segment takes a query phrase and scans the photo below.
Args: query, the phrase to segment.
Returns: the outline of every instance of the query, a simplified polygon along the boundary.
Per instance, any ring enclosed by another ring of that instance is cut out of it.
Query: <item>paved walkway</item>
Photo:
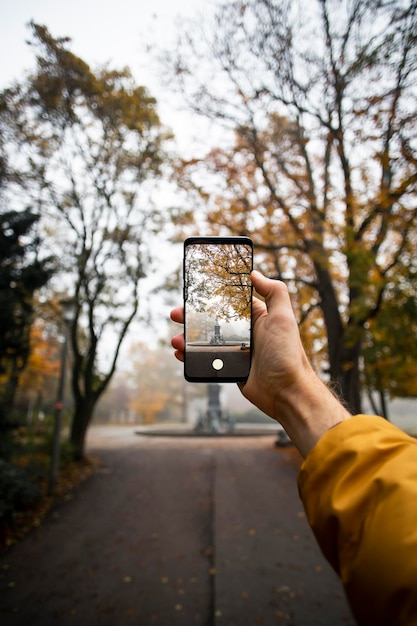
[[[273,436],[224,438],[148,437],[134,435],[132,429],[95,428],[90,432],[89,447],[102,461],[100,470],[76,491],[72,499],[55,510],[43,525],[0,557],[0,625],[5,626],[126,626],[130,625],[207,626],[295,625],[300,626],[354,626],[340,583],[319,552],[305,519],[295,483],[299,459],[293,449],[275,449]]]

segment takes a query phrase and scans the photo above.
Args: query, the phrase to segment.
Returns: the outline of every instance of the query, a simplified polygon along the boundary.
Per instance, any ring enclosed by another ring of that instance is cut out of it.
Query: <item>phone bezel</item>
[[[185,269],[186,247],[190,245],[199,244],[231,244],[235,245],[237,244],[250,246],[251,252],[251,268],[253,268],[253,258],[254,246],[253,241],[250,237],[244,236],[191,236],[184,240],[183,259],[183,291],[184,313],[184,339],[186,336],[186,326],[187,322],[186,315],[185,288]],[[215,372],[210,376],[190,376],[187,372],[187,350],[185,344],[184,355],[184,377],[188,382],[197,383],[243,383],[247,381],[247,376],[243,377],[235,376],[222,376],[220,372]],[[252,303],[253,289],[251,285],[251,301],[250,330],[249,373],[251,364],[253,348],[252,345]]]

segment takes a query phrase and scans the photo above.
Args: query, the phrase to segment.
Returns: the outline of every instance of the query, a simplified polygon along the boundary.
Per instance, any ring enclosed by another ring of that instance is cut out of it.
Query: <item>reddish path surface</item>
[[[103,460],[100,470],[76,491],[72,499],[55,510],[43,525],[0,558],[0,625],[5,626],[123,626],[128,625],[231,626],[270,625],[325,626],[354,625],[340,583],[319,552],[305,519],[296,486],[298,459],[293,449],[274,449],[274,437],[193,438],[141,437],[134,435],[132,429],[98,429],[91,431],[89,448]]]

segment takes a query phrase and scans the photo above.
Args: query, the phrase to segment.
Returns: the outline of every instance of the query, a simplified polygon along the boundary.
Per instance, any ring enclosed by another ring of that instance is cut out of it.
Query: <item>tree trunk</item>
[[[386,400],[386,394],[384,390],[381,390],[379,393],[380,398],[381,412],[382,416],[388,421],[390,420],[387,403]]]
[[[76,403],[70,435],[70,442],[72,447],[74,460],[79,461],[85,458],[85,443],[88,427],[92,419],[96,403],[96,399],[79,398]]]
[[[354,414],[358,414],[362,412],[362,405],[360,383],[359,358],[360,354],[360,344],[359,343],[353,347],[343,350],[338,367],[340,374],[340,384],[343,398],[349,411]]]
[[[315,267],[318,280],[321,310],[322,310],[327,333],[328,345],[329,370],[331,381],[336,388],[335,390],[341,397],[349,411],[354,414],[361,413],[362,404],[361,400],[359,363],[361,343],[357,341],[351,346],[346,346],[346,329],[343,324],[336,295],[330,274],[327,268],[316,262]]]
[[[370,404],[372,410],[375,415],[379,415],[381,413],[380,412],[376,404],[376,402],[371,390],[368,385],[366,387],[367,397]]]

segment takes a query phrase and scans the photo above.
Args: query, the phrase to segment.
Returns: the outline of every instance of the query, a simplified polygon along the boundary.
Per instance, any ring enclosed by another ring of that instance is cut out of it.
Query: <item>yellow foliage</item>
[[[41,319],[36,320],[31,329],[30,339],[31,351],[27,364],[20,378],[19,387],[23,389],[28,388],[40,392],[44,386],[46,378],[58,378],[60,367],[60,354],[61,346],[57,342],[55,337],[51,337],[46,331],[46,323]]]

